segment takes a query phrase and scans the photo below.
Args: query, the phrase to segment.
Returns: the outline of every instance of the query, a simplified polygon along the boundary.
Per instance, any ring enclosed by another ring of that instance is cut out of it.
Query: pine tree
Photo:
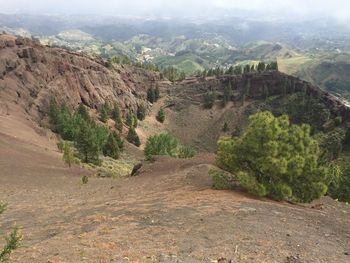
[[[250,192],[262,196],[269,196],[277,200],[291,200],[301,202],[309,202],[322,196],[327,192],[327,187],[333,180],[333,174],[327,166],[324,166],[320,159],[320,153],[318,143],[310,134],[310,126],[306,125],[299,126],[290,124],[288,115],[283,115],[279,117],[275,117],[269,112],[260,112],[250,117],[247,131],[240,137],[229,137],[220,139],[218,143],[218,156],[217,160],[220,167],[237,175],[241,186]]]
[[[272,70],[278,71],[278,62],[276,61],[274,61],[269,64],[269,69]]]
[[[160,97],[160,90],[158,85],[157,83],[155,90],[154,91],[154,95],[155,101],[159,101],[158,100]]]
[[[120,151],[123,151],[124,147],[124,142],[120,135],[118,133],[114,132],[112,133],[118,145]]]
[[[229,82],[229,86],[226,86],[224,89],[222,102],[223,106],[226,106],[227,102],[229,102],[231,100],[233,93],[232,95],[231,82]]]
[[[137,119],[137,118],[133,112],[131,111],[130,110],[127,114],[126,119],[126,123],[129,127],[133,127],[136,128],[138,124]]]
[[[88,163],[92,163],[98,165],[100,164],[99,155],[99,147],[97,143],[97,138],[93,128],[85,122],[83,122],[80,128],[80,130],[77,136],[76,142],[76,146],[81,158],[83,162]]]
[[[120,111],[119,107],[117,103],[115,103],[111,113],[111,116],[115,123],[115,128],[120,132],[122,132],[123,126],[122,117],[121,119]]]
[[[164,122],[165,118],[165,113],[162,107],[158,112],[156,117],[157,121],[161,122],[162,123]]]
[[[244,99],[248,97],[249,97],[250,93],[251,83],[251,79],[249,78],[246,79],[243,89],[244,88],[243,92],[244,98]]]
[[[264,62],[259,62],[258,67],[257,65],[257,70],[260,72],[265,71],[266,66]]]
[[[104,147],[103,152],[105,156],[108,156],[114,159],[118,159],[120,156],[120,149],[118,143],[114,134],[112,133],[110,133],[108,137],[107,141]]]
[[[216,93],[214,92],[207,92],[204,96],[203,102],[204,104],[204,108],[209,109],[211,109],[214,105],[214,103],[216,99]]]
[[[204,78],[204,80],[207,76],[207,70],[205,69],[202,74],[202,78]]]
[[[250,72],[255,72],[255,65],[253,63],[250,70]]]
[[[56,132],[57,132],[57,127],[59,120],[59,118],[60,110],[55,100],[51,100],[50,102],[49,111],[49,122],[53,131]]]
[[[136,132],[134,127],[130,127],[127,135],[127,141],[133,144],[138,147],[141,145],[140,139],[139,138]]]
[[[72,115],[68,108],[64,105],[62,105],[60,109],[60,113],[59,113],[57,125],[56,124],[57,131],[62,137],[65,140],[70,140],[70,141],[74,140],[77,132],[77,127],[75,124],[74,116],[72,116]]]
[[[69,167],[71,167],[71,166],[74,162],[74,153],[71,146],[66,142],[64,142],[63,147],[63,159],[66,164],[68,164]]]
[[[186,73],[183,71],[182,70],[179,74],[179,76],[177,80],[181,81],[185,79],[186,77]]]
[[[154,87],[150,87],[147,91],[147,100],[152,103],[154,103],[156,99],[155,91],[156,90],[152,88]]]
[[[265,101],[269,96],[269,90],[267,84],[263,84],[263,94]]]
[[[94,124],[91,124],[91,129],[92,129],[94,133],[96,138],[95,140],[98,146],[99,152],[103,153],[103,149],[107,141],[109,133],[110,132],[108,127],[104,125],[97,125],[96,123],[92,123]]]
[[[109,118],[110,116],[111,111],[110,107],[108,103],[106,103],[102,105],[99,111],[100,116],[100,120],[105,123]]]
[[[138,106],[137,113],[137,118],[141,121],[143,121],[145,119],[146,115],[146,108],[144,104],[142,103]]]
[[[235,66],[234,70],[234,74],[238,75],[242,74],[243,71],[242,66],[238,65],[239,66]]]
[[[223,129],[224,132],[228,132],[229,130],[228,123],[226,122],[224,122]]]
[[[234,69],[232,65],[227,69],[227,72],[226,70],[225,74],[232,75],[234,71]]]
[[[76,112],[76,115],[78,115],[84,120],[88,122],[89,120],[90,122],[90,117],[87,111],[85,105],[84,107],[83,103],[80,103],[78,108]]]

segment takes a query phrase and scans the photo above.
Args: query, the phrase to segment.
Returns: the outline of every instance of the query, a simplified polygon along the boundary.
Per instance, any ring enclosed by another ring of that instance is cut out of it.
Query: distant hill
[[[281,71],[300,77],[336,94],[348,99],[350,93],[348,71],[350,60],[350,36],[349,28],[330,19],[326,20],[310,20],[290,22],[246,19],[240,18],[224,18],[219,21],[182,21],[174,19],[147,19],[83,16],[59,16],[10,15],[0,14],[0,29],[13,34],[39,38],[43,44],[61,47],[74,51],[100,56],[105,59],[111,56],[125,56],[136,62],[151,62],[156,64],[161,68],[172,66],[190,75],[202,70],[219,66],[224,67],[238,64],[242,65],[274,60],[278,59]]]

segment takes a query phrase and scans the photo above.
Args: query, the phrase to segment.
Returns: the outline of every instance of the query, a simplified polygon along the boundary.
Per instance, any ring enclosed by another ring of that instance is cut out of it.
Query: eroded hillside
[[[95,109],[106,101],[117,101],[123,110],[129,109],[136,110],[138,102],[144,94],[147,88],[159,79],[159,74],[149,72],[139,69],[122,66],[107,68],[104,61],[69,52],[63,49],[42,46],[38,42],[27,39],[6,35],[0,35],[0,97],[2,111],[7,110],[13,102],[19,105],[32,117],[37,121],[42,119],[47,112],[49,101],[54,98],[58,103],[64,103],[71,108],[75,108],[82,102],[91,109]]]

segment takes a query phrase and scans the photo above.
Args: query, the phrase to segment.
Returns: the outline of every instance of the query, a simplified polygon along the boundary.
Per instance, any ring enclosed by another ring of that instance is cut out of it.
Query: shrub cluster
[[[195,154],[195,150],[189,147],[184,147],[180,145],[178,139],[167,133],[164,133],[156,135],[150,136],[147,140],[144,152],[146,159],[150,160],[153,156],[160,155],[165,155],[177,158],[192,158]]]

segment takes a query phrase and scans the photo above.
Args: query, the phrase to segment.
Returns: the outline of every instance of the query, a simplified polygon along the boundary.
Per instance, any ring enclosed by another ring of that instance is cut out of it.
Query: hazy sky
[[[215,14],[234,14],[235,9],[285,16],[291,18],[296,15],[301,16],[326,16],[335,17],[344,20],[350,17],[350,0],[0,0],[0,13],[37,13],[41,14],[45,13],[60,14],[86,14],[109,15],[137,15],[142,16],[146,15],[161,16],[199,16]]]

